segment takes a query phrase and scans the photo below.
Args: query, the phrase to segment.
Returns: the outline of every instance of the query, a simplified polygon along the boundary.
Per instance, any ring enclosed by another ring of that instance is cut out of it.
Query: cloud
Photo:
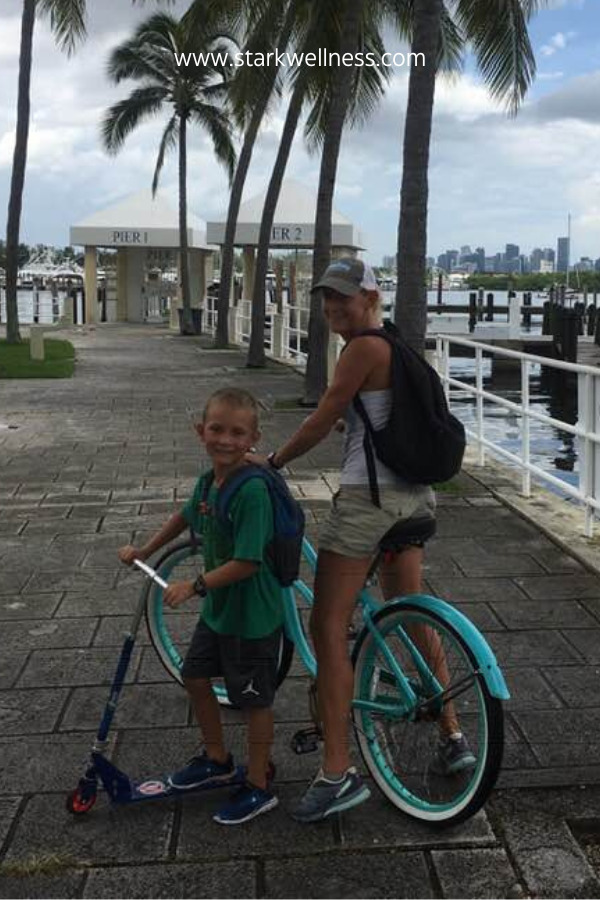
[[[553,56],[558,51],[562,50],[566,47],[568,42],[572,41],[576,36],[576,32],[571,31],[566,33],[558,32],[551,38],[549,43],[544,45],[540,48],[540,52],[543,56],[548,57]]]

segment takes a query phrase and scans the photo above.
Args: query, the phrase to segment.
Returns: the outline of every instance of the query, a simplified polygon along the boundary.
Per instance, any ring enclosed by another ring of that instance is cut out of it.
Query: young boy
[[[230,503],[231,529],[224,529],[215,514],[217,492],[228,476],[246,464],[245,455],[259,439],[257,402],[248,391],[224,388],[210,396],[197,431],[212,462],[212,482],[207,493],[206,484],[211,472],[201,475],[190,500],[141,549],[129,545],[119,549],[119,559],[130,565],[136,557],[143,561],[190,526],[202,535],[206,570],[193,581],[174,582],[165,590],[164,601],[173,609],[197,594],[205,598],[202,613],[181,671],[203,737],[204,751],[170,777],[171,785],[182,792],[200,785],[211,786],[233,782],[236,772],[232,756],[225,748],[219,705],[212,689],[211,678],[223,676],[231,702],[248,711],[249,764],[245,783],[213,817],[220,824],[240,824],[275,807],[279,801],[266,781],[273,735],[272,705],[275,693],[277,662],[283,619],[283,591],[265,560],[265,549],[273,536],[273,513],[267,487],[259,477],[247,480],[235,493]]]

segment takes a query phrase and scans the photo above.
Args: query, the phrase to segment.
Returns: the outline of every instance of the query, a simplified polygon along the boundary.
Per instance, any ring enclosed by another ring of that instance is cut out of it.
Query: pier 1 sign
[[[148,243],[148,231],[126,230],[116,230],[112,232],[112,238],[111,243],[116,244],[139,245]]]

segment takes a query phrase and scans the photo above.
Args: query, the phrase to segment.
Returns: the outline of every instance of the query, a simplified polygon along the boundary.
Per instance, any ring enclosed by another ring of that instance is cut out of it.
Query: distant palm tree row
[[[423,54],[426,64],[411,66],[405,127],[398,235],[398,283],[395,309],[396,321],[411,345],[423,352],[426,326],[425,280],[429,157],[436,77],[441,72],[460,72],[465,51],[471,49],[490,93],[515,113],[535,75],[535,63],[527,28],[530,17],[548,0],[370,0],[194,0],[180,20],[163,11],[149,16],[127,40],[110,53],[108,75],[115,84],[128,80],[138,83],[129,96],[108,109],[101,126],[102,142],[109,153],[117,153],[130,133],[151,115],[167,114],[151,186],[155,193],[167,151],[179,149],[179,210],[183,333],[193,331],[187,245],[187,126],[198,125],[209,135],[217,158],[227,170],[231,188],[221,260],[216,346],[226,346],[237,218],[257,136],[267,113],[285,97],[287,110],[262,214],[252,299],[252,323],[247,365],[264,366],[265,285],[271,232],[282,183],[300,119],[305,114],[305,138],[311,150],[320,152],[312,278],[318,279],[330,260],[332,203],[344,126],[364,124],[387,89],[388,71],[385,67],[361,66],[279,68],[275,65],[234,67],[232,54],[238,50],[266,53],[276,51],[362,53],[384,53],[383,28],[391,29],[411,46],[413,54]],[[7,335],[10,342],[20,340],[16,296],[19,227],[27,151],[32,38],[36,14],[47,14],[59,44],[69,53],[85,35],[86,0],[23,0],[22,30],[16,139],[7,228]],[[318,294],[311,297],[305,401],[315,403],[326,386],[327,331]],[[206,65],[176,63],[175,54],[216,53]],[[239,156],[234,151],[234,141],[240,144]]]

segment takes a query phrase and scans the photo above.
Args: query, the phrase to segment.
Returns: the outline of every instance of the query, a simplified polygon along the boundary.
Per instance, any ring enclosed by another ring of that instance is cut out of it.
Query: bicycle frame
[[[363,587],[358,596],[358,602],[361,606],[364,626],[369,632],[389,667],[400,695],[400,702],[396,704],[382,703],[353,699],[353,706],[399,718],[414,716],[417,702],[417,696],[404,672],[373,621],[373,617],[382,606],[367,589]],[[300,615],[292,590],[288,588],[285,606],[285,624],[287,635],[294,643],[304,665],[312,676],[316,676],[316,661],[308,643],[300,619]],[[417,670],[429,694],[438,695],[444,690],[431,671],[417,647],[404,629],[397,628],[395,633],[410,653],[415,663]],[[304,555],[313,571],[316,567],[317,553],[305,537],[303,544]],[[294,588],[312,606],[313,595],[309,588],[300,580],[295,583]],[[369,571],[375,568],[374,562]]]
[[[437,613],[442,619],[448,619],[467,640],[478,665],[478,672],[485,681],[492,695],[503,700],[509,699],[510,695],[503,676],[492,651],[485,639],[470,621],[464,615],[444,601],[427,595],[416,594],[390,601],[400,607],[409,601],[429,612]],[[388,702],[382,704],[375,701],[353,700],[353,707],[383,713],[392,717],[414,717],[417,706],[417,698],[409,680],[387,645],[374,620],[383,605],[374,598],[367,588],[363,587],[358,596],[357,600],[361,607],[364,626],[369,632],[390,669],[399,693],[399,703],[393,705]],[[316,661],[306,639],[293,593],[294,589],[312,606],[313,592],[300,580],[286,592],[285,623],[288,636],[295,644],[304,665],[312,676],[316,676]],[[443,688],[426,662],[417,646],[405,629],[396,627],[394,631],[411,656],[425,690],[430,697],[443,696]],[[316,569],[317,553],[305,537],[303,544],[303,553],[312,570]],[[369,569],[367,580],[377,567],[376,557]]]

